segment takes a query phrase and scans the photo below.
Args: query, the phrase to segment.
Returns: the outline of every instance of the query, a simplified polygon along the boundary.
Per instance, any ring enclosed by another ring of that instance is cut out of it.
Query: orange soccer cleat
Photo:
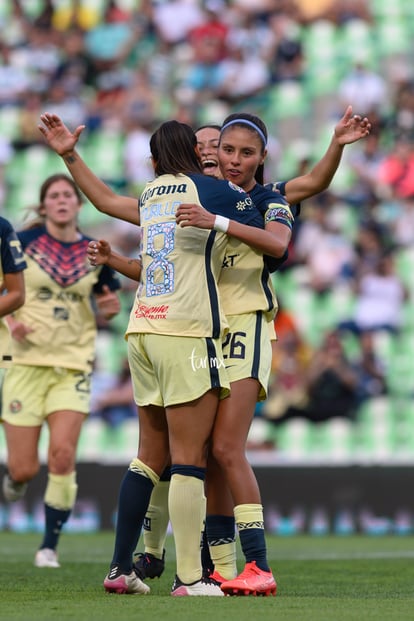
[[[233,580],[222,582],[221,587],[222,591],[227,595],[233,595],[246,596],[250,595],[257,596],[275,596],[277,591],[277,585],[275,580],[271,571],[265,571],[257,567],[256,561],[247,563],[242,573]]]

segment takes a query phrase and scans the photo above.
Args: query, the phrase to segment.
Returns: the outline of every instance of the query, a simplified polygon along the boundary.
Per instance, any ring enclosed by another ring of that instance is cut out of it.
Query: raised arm
[[[95,207],[104,214],[139,225],[138,198],[118,195],[108,186],[96,176],[83,160],[76,150],[76,145],[85,126],[81,125],[76,128],[72,134],[58,115],[46,113],[40,116],[42,124],[37,126],[49,145],[57,154],[61,156],[69,172],[80,189]]]
[[[345,145],[355,142],[365,137],[370,133],[371,125],[367,117],[362,118],[360,115],[353,115],[352,105],[347,107],[344,115],[335,127],[332,138],[327,150],[323,156],[315,165],[309,173],[292,179],[287,182],[285,186],[285,196],[287,201],[291,204],[299,203],[303,200],[321,192],[328,188],[337,170],[341,160],[343,151]]]

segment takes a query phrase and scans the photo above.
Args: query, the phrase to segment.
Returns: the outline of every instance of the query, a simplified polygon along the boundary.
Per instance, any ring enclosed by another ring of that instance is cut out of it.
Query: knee
[[[66,474],[73,471],[75,466],[75,461],[76,451],[72,447],[67,445],[63,445],[53,449],[49,451],[49,455],[48,462],[49,470],[61,475]]]
[[[221,468],[225,468],[230,466],[236,460],[237,452],[233,444],[224,439],[224,441],[220,440],[213,443],[211,447],[211,452],[214,458]]]
[[[40,469],[40,465],[39,460],[31,463],[22,461],[17,462],[9,461],[8,466],[8,471],[10,476],[16,483],[20,483],[27,482],[33,479],[38,473]]]
[[[159,475],[164,471],[169,462],[169,450],[162,450],[162,449],[154,451],[152,446],[140,445],[138,453],[137,458],[146,465]]]

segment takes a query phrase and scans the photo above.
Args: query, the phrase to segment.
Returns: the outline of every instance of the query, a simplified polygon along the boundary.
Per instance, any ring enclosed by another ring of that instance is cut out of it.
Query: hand
[[[363,118],[359,115],[353,115],[353,110],[351,104],[347,108],[343,117],[335,127],[334,133],[340,145],[349,144],[367,136],[370,132],[371,128],[371,124],[366,116]]]
[[[46,113],[40,116],[43,125],[38,125],[38,128],[45,138],[49,145],[58,155],[62,156],[74,150],[80,136],[86,125],[79,125],[72,134],[69,130],[60,118],[60,117],[54,114]]]
[[[26,338],[26,336],[34,331],[34,329],[21,322],[16,320],[10,316],[9,316],[7,320],[8,325],[12,338],[18,342],[22,343]]]
[[[93,241],[89,242],[87,251],[87,255],[90,265],[95,266],[106,264],[112,252],[110,244],[104,240],[100,240],[98,241]]]
[[[98,311],[101,314],[106,318],[104,319],[109,319],[113,317],[119,313],[121,309],[120,301],[116,292],[110,290],[109,286],[104,284],[103,289],[103,293],[96,294],[96,299]]]
[[[176,221],[179,226],[184,227],[192,226],[204,229],[214,229],[215,215],[211,213],[198,204],[191,204],[181,203],[176,212]]]

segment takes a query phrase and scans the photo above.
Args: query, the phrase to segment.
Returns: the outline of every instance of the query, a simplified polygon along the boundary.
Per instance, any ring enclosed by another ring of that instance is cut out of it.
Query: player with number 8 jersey
[[[222,232],[176,226],[175,211],[182,202],[199,202],[218,214],[225,213],[238,221],[262,227],[262,218],[249,197],[236,186],[226,181],[219,181],[200,174],[178,175],[163,175],[148,183],[139,200],[140,220],[142,230],[141,253],[142,266],[141,279],[126,334],[134,332],[151,332],[180,336],[210,337],[217,338],[223,336],[227,325],[217,291],[217,283],[223,263],[228,236]]]

